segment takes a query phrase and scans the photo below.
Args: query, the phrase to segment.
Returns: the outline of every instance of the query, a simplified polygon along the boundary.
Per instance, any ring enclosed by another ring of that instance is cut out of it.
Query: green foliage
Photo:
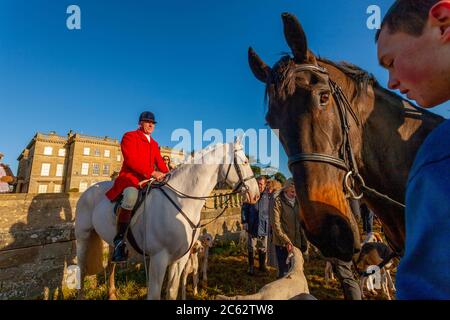
[[[279,181],[283,184],[287,179],[286,178],[281,172],[276,172],[278,173],[274,174],[273,178],[274,178]]]

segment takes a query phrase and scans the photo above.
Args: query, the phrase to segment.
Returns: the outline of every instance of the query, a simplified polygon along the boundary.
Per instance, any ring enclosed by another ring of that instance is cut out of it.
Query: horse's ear
[[[248,57],[249,65],[253,73],[257,79],[264,83],[267,83],[267,79],[270,74],[271,70],[271,68],[262,61],[262,60],[251,47],[249,47],[248,52]]]
[[[293,15],[289,13],[283,13],[282,17],[284,28],[284,32],[285,38],[288,44],[291,49],[294,56],[294,61],[297,63],[303,63],[307,61],[311,63],[315,63],[317,62],[313,54],[308,50],[307,39],[306,35],[303,28],[297,18]]]
[[[235,139],[234,145],[235,144],[236,145],[240,145],[238,146],[242,145],[242,143],[243,135],[242,134],[238,135]]]

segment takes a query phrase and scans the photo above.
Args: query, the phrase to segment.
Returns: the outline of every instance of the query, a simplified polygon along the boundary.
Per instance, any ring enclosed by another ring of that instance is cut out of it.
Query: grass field
[[[206,288],[199,287],[199,293],[195,298],[192,294],[191,276],[188,280],[187,293],[187,299],[208,300],[214,299],[219,294],[230,296],[239,294],[243,295],[255,293],[266,284],[275,280],[277,272],[275,268],[269,267],[267,273],[262,273],[256,270],[256,275],[252,276],[247,274],[247,258],[243,251],[232,242],[213,247],[210,254],[208,277],[208,284]],[[325,285],[324,276],[325,261],[317,255],[312,255],[305,263],[305,273],[311,294],[320,300],[343,299],[342,291],[338,281],[331,281]],[[130,264],[126,267],[116,269],[116,286],[118,299],[145,299],[147,290],[144,267],[142,263]],[[99,300],[107,298],[107,288],[105,284],[106,274],[101,274],[85,280],[86,289],[85,294],[87,299]],[[63,293],[65,299],[76,299],[76,291],[65,289]],[[381,295],[374,297],[369,295],[367,299],[382,299]],[[165,297],[165,288],[163,288],[163,297]]]

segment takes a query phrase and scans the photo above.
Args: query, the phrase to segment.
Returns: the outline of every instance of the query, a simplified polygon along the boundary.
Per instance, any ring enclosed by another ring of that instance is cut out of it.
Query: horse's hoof
[[[118,299],[115,293],[111,294],[110,293],[108,299],[111,300],[118,300]]]

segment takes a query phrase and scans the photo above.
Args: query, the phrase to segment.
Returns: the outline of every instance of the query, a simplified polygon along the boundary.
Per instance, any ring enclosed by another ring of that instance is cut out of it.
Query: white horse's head
[[[226,183],[233,187],[233,189],[240,189],[245,196],[246,197],[244,201],[250,203],[255,203],[259,198],[260,194],[257,182],[244,151],[243,147],[239,139],[234,143],[228,144],[230,157],[226,157],[231,161],[224,161],[220,169],[220,174],[224,179]]]

